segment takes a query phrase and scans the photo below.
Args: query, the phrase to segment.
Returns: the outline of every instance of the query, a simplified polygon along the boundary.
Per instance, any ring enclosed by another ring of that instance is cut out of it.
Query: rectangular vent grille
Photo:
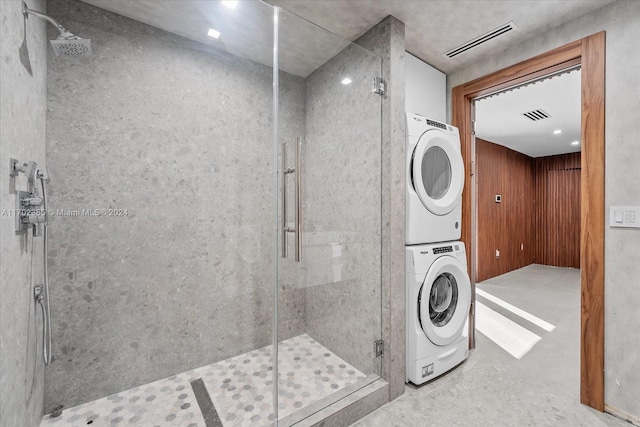
[[[490,31],[487,33],[467,42],[462,45],[455,48],[443,54],[444,57],[452,58],[489,41],[497,37],[507,33],[513,30],[517,29],[517,27],[513,21],[510,22]]]
[[[537,121],[551,117],[549,114],[544,111],[540,109],[536,110],[534,110],[529,112],[523,113],[521,114],[533,121]]]

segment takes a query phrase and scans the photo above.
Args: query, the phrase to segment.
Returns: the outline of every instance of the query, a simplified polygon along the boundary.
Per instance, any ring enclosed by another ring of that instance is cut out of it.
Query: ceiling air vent
[[[455,48],[443,54],[444,57],[452,58],[489,41],[497,37],[507,33],[513,30],[517,29],[517,27],[513,21],[510,22],[490,31],[485,34],[467,42],[462,45]]]
[[[537,121],[551,117],[549,114],[544,111],[540,109],[536,110],[535,110],[523,113],[521,114],[533,121]]]

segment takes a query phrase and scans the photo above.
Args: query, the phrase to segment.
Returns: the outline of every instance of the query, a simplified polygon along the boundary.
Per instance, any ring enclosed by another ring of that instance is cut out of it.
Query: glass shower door
[[[49,424],[67,425],[201,425],[214,411],[225,426],[273,424],[272,328],[276,258],[272,208],[278,189],[272,180],[278,165],[273,162],[273,7],[258,1],[239,2],[232,9],[217,1],[48,1],[48,9],[54,18],[79,29],[79,35],[93,40],[93,55],[75,58],[50,55],[36,59],[47,63],[47,174],[49,178],[49,254],[54,362],[46,369],[44,410],[48,413],[61,404],[66,410]],[[189,22],[192,40],[162,29],[162,22]],[[41,317],[32,305],[30,326],[35,328]],[[87,404],[76,412],[66,408]]]
[[[373,78],[381,76],[381,57],[365,49],[283,10],[278,9],[277,29],[278,75],[278,145],[280,149],[279,192],[280,259],[278,265],[277,296],[277,417],[279,425],[291,425],[319,411],[380,377],[381,359],[375,355],[374,344],[381,336],[381,98],[372,92]]]

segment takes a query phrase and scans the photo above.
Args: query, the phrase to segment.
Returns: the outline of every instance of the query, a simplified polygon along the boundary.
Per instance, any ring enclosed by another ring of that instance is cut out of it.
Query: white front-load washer
[[[443,243],[411,246],[406,246],[406,330],[407,334],[406,355],[406,381],[418,385],[433,379],[462,363],[468,356],[468,317],[471,300],[471,286],[466,265],[466,256],[464,243],[456,241]]]
[[[421,244],[459,240],[461,235],[462,210],[461,206],[464,181],[464,166],[461,153],[459,132],[456,127],[431,120],[416,114],[406,113],[406,120],[406,241],[407,245]]]

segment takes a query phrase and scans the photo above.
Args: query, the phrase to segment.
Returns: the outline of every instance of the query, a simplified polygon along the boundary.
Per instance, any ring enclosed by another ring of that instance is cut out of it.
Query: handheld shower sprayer
[[[27,4],[23,0],[23,14],[27,19],[30,14],[49,22],[55,26],[60,33],[59,37],[55,40],[51,40],[50,42],[56,56],[63,55],[71,56],[84,55],[88,55],[92,53],[90,39],[84,39],[76,36],[65,28],[54,19],[47,15],[37,11],[28,8]]]

